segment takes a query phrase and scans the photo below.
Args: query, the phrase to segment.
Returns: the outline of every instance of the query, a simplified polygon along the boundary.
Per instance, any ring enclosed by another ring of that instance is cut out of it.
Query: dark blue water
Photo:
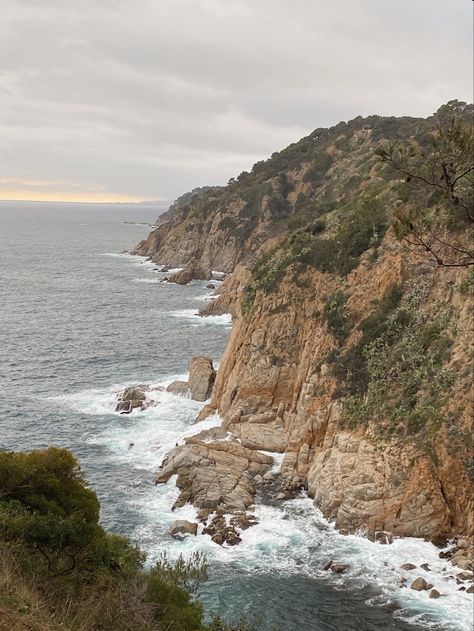
[[[258,507],[261,524],[247,533],[243,544],[234,550],[220,549],[203,536],[181,543],[171,540],[165,531],[174,516],[169,509],[175,492],[173,486],[155,488],[152,479],[163,454],[192,422],[200,406],[193,402],[165,395],[155,409],[123,418],[113,413],[115,391],[125,384],[165,382],[185,371],[192,355],[205,354],[219,360],[230,330],[223,318],[203,323],[191,314],[204,305],[205,282],[182,287],[158,282],[163,276],[141,259],[118,255],[146,236],[148,227],[122,223],[126,221],[154,222],[157,210],[145,206],[63,205],[0,202],[0,377],[1,385],[0,448],[24,451],[54,444],[68,447],[77,455],[87,477],[101,498],[103,524],[109,529],[135,538],[154,558],[165,548],[174,556],[200,549],[209,554],[211,573],[201,595],[206,605],[233,620],[242,613],[262,618],[262,630],[267,631],[278,623],[284,631],[374,630],[465,629],[457,620],[450,625],[449,613],[421,603],[403,603],[403,615],[422,615],[418,625],[393,617],[386,604],[396,602],[392,586],[382,591],[364,554],[379,563],[379,549],[362,547],[355,538],[342,538],[326,527],[307,499],[288,504],[284,508]],[[320,570],[328,555],[352,555],[361,568],[348,580],[324,576]]]

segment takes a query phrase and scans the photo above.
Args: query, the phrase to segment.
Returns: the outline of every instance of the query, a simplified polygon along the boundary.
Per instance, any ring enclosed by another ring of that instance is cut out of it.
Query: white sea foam
[[[181,541],[171,538],[167,531],[175,519],[196,520],[196,509],[190,505],[171,510],[179,494],[173,477],[168,483],[156,486],[147,486],[138,493],[130,494],[130,502],[140,514],[140,526],[135,529],[134,537],[147,552],[149,563],[153,563],[165,548],[171,559],[199,550],[204,552],[211,562],[230,564],[247,573],[278,573],[282,575],[304,575],[328,582],[338,589],[355,589],[362,586],[372,586],[378,593],[368,604],[381,604],[395,601],[402,607],[397,615],[429,629],[442,628],[454,631],[467,631],[471,629],[472,599],[469,594],[459,591],[455,580],[448,577],[456,575],[457,569],[438,557],[439,550],[429,543],[413,538],[396,539],[391,545],[382,545],[354,535],[343,536],[325,519],[309,498],[304,497],[281,503],[276,506],[257,505],[255,511],[260,523],[241,533],[242,543],[234,547],[216,546],[207,535],[202,535],[202,525],[196,537],[187,536]],[[206,429],[220,426],[223,420],[216,414],[201,422],[193,423],[203,404],[163,391],[151,391],[158,404],[142,412],[136,411],[129,415],[115,415],[115,421],[102,427],[98,421],[95,429],[83,437],[88,443],[106,446],[112,458],[132,468],[149,470],[151,476],[156,472],[166,454],[177,444],[182,444],[185,438]],[[117,392],[127,384],[116,384],[107,389],[90,390],[57,398],[58,403],[88,414],[113,414]],[[418,576],[423,576],[444,596],[437,600],[429,599],[429,592],[400,588],[400,580],[405,577],[408,585]],[[340,576],[322,569],[328,560],[350,565],[348,571]],[[281,453],[266,452],[274,458],[273,472],[280,471],[283,457]],[[171,375],[156,385],[164,387],[176,379],[185,380],[188,375]],[[403,571],[400,566],[408,561],[418,567],[411,571]],[[420,569],[421,563],[428,563],[431,571]]]
[[[217,296],[213,293],[208,293],[206,294],[205,294],[197,296],[194,297],[195,300],[204,301],[211,301],[215,299],[216,297]]]
[[[232,324],[232,318],[230,314],[204,316],[200,316],[199,313],[192,309],[183,309],[181,310],[176,310],[169,312],[169,315],[186,320],[196,326],[208,325],[231,326]]]
[[[262,449],[262,453],[269,456],[273,458],[273,464],[270,471],[274,474],[278,474],[282,472],[281,471],[285,454],[285,453],[264,451]]]
[[[156,284],[161,284],[164,282],[160,279],[154,278],[135,278],[134,280],[133,278],[133,282],[143,283]]]

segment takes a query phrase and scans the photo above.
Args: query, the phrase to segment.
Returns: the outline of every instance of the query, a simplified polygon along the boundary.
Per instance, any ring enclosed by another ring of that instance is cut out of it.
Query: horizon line
[[[23,198],[5,198],[0,196],[0,202],[3,203],[7,202],[18,203],[22,202],[33,203],[71,204],[98,204],[102,205],[106,204],[119,205],[127,204],[131,205],[150,204],[161,204],[171,202],[174,200],[162,199],[133,199],[129,200],[125,199],[120,200],[97,200],[89,199],[85,200],[75,199],[49,199],[45,198],[41,199]]]

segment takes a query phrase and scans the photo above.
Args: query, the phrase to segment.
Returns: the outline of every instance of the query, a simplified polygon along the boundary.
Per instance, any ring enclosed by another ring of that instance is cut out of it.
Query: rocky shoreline
[[[226,273],[215,299],[200,313],[204,316],[230,313],[234,324],[209,398],[198,416],[198,422],[219,414],[221,428],[199,432],[169,453],[157,478],[162,483],[177,474],[181,502],[194,502],[214,537],[220,529],[224,546],[230,521],[220,519],[230,513],[250,515],[257,497],[283,502],[303,491],[340,533],[361,533],[383,544],[404,536],[431,541],[465,565],[458,573],[472,571],[474,540],[474,466],[472,401],[474,395],[472,377],[474,295],[472,277],[466,267],[442,267],[421,249],[408,248],[392,225],[394,214],[414,191],[379,159],[380,142],[396,139],[409,144],[421,134],[432,135],[436,119],[359,118],[327,129],[319,129],[229,182],[228,186],[195,190],[178,199],[133,253],[150,258],[154,264],[178,267],[165,280],[182,284],[198,279],[209,283],[215,268]],[[459,554],[453,547],[458,540],[468,544]],[[175,384],[176,392],[187,393],[186,384]],[[420,575],[427,582],[414,583],[424,591],[431,581]],[[473,109],[468,106],[454,113],[467,115]],[[228,537],[237,544],[238,527]],[[275,476],[275,458],[281,466]]]
[[[189,536],[206,535],[216,544],[225,547],[238,545],[242,540],[241,533],[259,522],[253,513],[257,502],[277,504],[298,497],[307,490],[302,481],[289,481],[282,475],[281,468],[285,455],[282,451],[263,451],[246,436],[242,439],[227,429],[232,423],[223,421],[222,425],[199,431],[199,423],[215,410],[209,403],[215,384],[217,373],[213,366],[212,358],[199,356],[190,361],[188,381],[173,381],[165,390],[177,396],[184,396],[205,403],[195,422],[196,433],[188,437],[168,453],[161,465],[155,480],[156,484],[167,484],[173,475],[180,493],[172,508],[177,509],[189,503],[197,508],[197,521],[177,519],[169,530],[170,536],[179,539]],[[449,578],[456,583],[458,590],[473,593],[473,546],[467,539],[460,536],[449,540],[441,539],[434,542],[442,548],[438,555],[452,568]],[[147,401],[147,392],[162,392],[164,388],[152,388],[143,384],[126,389],[118,395],[117,412],[128,413],[134,410],[144,411],[151,405],[157,405],[158,401]],[[427,563],[422,563],[419,567],[411,563],[403,563],[400,568],[405,574],[400,581],[400,588],[409,588],[416,591],[426,591],[432,599],[443,597],[443,592],[438,590],[423,576],[415,576],[416,570],[431,571]],[[391,545],[398,536],[383,530],[356,533],[380,544]],[[329,560],[322,569],[337,574],[344,574],[351,566]],[[338,531],[343,535],[350,534],[349,530],[342,528]],[[129,403],[130,409],[123,409]]]

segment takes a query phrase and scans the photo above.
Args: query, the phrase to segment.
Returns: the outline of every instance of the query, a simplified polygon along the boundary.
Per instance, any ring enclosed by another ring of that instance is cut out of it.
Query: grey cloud
[[[23,178],[76,182],[85,189],[96,187],[115,193],[169,198],[197,185],[220,183],[318,126],[327,125],[365,113],[427,115],[450,98],[470,99],[472,68],[471,2],[451,0],[448,11],[444,0],[360,0],[329,3],[318,0],[5,0],[0,28],[0,131],[3,141],[0,156],[0,176],[17,180]]]

